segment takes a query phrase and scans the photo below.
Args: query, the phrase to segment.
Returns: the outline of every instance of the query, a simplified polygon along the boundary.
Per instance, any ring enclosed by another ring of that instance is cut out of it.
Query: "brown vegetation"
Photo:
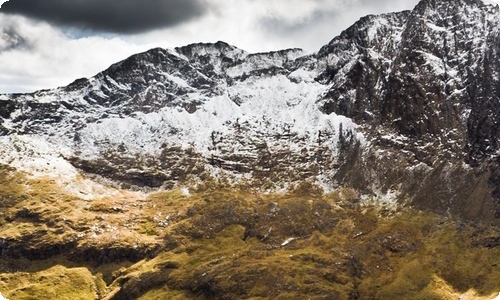
[[[123,192],[91,201],[86,201],[65,193],[51,179],[30,179],[10,168],[2,167],[0,173],[2,184],[0,188],[0,290],[5,297],[13,299],[164,299],[456,299],[463,294],[471,299],[489,299],[500,290],[499,244],[500,236],[494,227],[478,224],[472,225],[448,218],[407,208],[391,211],[360,205],[356,190],[343,189],[325,195],[313,184],[303,183],[288,194],[261,194],[248,189],[227,189],[209,181],[201,188],[188,194],[180,190],[157,192],[142,198],[132,193]]]

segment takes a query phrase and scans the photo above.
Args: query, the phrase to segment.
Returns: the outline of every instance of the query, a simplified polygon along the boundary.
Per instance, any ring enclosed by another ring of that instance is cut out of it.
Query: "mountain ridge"
[[[308,54],[299,49],[289,49],[265,53],[249,53],[223,42],[194,44],[173,49],[155,48],[114,64],[94,77],[79,79],[65,87],[26,94],[1,95],[0,125],[3,153],[16,149],[16,139],[42,138],[53,148],[55,158],[61,158],[79,170],[113,180],[125,187],[171,187],[210,177],[224,177],[233,182],[245,181],[252,187],[281,190],[303,181],[315,182],[328,191],[343,186],[355,187],[369,197],[402,202],[442,212],[450,210],[464,217],[495,219],[500,213],[500,176],[497,171],[500,132],[496,118],[500,112],[495,104],[500,86],[497,74],[498,54],[494,48],[484,46],[498,40],[498,8],[473,0],[451,2],[423,0],[412,10],[362,18],[314,54]],[[5,154],[2,162],[15,161],[20,168],[30,150],[18,146],[20,155]],[[435,198],[432,202],[422,198]]]

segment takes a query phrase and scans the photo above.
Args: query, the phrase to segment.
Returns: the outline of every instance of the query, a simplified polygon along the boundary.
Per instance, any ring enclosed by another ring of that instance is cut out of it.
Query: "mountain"
[[[362,127],[362,131],[370,142],[371,162],[361,162],[357,168],[349,170],[353,177],[352,184],[358,183],[359,188],[369,186],[368,182],[381,181],[378,185],[402,191],[402,195],[415,205],[444,212],[449,211],[474,218],[489,216],[498,217],[498,104],[498,59],[497,55],[498,35],[498,7],[489,6],[480,1],[421,1],[413,11],[385,16],[366,17],[343,33],[319,51],[318,56],[331,62],[322,75],[323,81],[332,84],[327,95],[320,101],[322,112],[347,116]],[[366,169],[375,170],[375,176],[366,176]]]
[[[223,42],[194,44],[173,49],[157,48],[131,56],[92,77],[79,79],[64,87],[25,94],[0,94],[0,291],[12,299],[43,297],[77,299],[260,299],[453,299],[478,296],[489,300],[498,293],[500,242],[500,27],[499,7],[480,0],[423,0],[411,11],[365,16],[313,54],[297,49],[252,54]]]
[[[61,172],[95,174],[114,181],[126,188],[134,187],[168,188],[211,177],[222,178],[269,190],[287,189],[296,182],[311,181],[330,191],[341,186],[356,188],[369,197],[385,202],[403,201],[421,208],[444,212],[450,211],[468,218],[496,219],[500,216],[499,127],[499,43],[498,8],[478,0],[429,1],[423,0],[412,11],[364,17],[314,54],[308,54],[298,49],[252,54],[222,42],[211,44],[195,44],[174,49],[155,49],[135,55],[90,78],[80,79],[65,87],[32,93],[0,96],[0,124],[2,163],[46,174]]]

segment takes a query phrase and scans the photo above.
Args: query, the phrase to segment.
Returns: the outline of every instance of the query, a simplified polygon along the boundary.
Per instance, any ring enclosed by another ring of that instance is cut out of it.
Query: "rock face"
[[[500,218],[499,123],[500,56],[499,9],[478,0],[423,0],[411,11],[364,17],[314,54],[307,54],[298,49],[252,54],[222,42],[211,44],[195,44],[170,50],[156,49],[135,55],[90,78],[80,79],[65,87],[26,94],[0,95],[0,160],[13,166],[39,172],[55,172],[61,167],[47,168],[49,162],[68,163],[85,172],[111,179],[125,187],[170,187],[190,181],[215,177],[266,189],[282,189],[303,181],[315,182],[328,189],[349,185],[378,200],[396,198],[421,208],[451,213],[468,218],[493,220]],[[40,140],[46,146],[42,152],[37,144]]]
[[[499,137],[498,125],[498,59],[496,47],[498,38],[498,7],[489,6],[480,1],[421,1],[413,11],[387,15],[366,17],[321,49],[318,56],[326,59],[331,66],[322,74],[322,80],[333,85],[321,103],[323,112],[348,116],[363,127],[376,147],[378,153],[397,161],[390,166],[393,170],[384,170],[388,177],[397,177],[384,182],[401,187],[414,204],[477,216],[492,213],[498,216],[498,201],[488,202],[489,197],[497,198],[498,180],[496,175]],[[419,175],[399,170],[401,155],[409,168],[428,169]],[[494,189],[493,194],[489,194],[489,189]],[[403,151],[394,151],[395,147]]]

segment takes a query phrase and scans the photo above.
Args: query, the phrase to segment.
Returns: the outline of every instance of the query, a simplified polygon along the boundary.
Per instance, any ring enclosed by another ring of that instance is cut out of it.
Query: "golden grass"
[[[126,248],[162,246],[164,250],[136,263],[125,261],[96,262],[91,260],[72,261],[65,253],[42,261],[15,260],[4,257],[0,262],[0,290],[9,299],[34,299],[43,295],[56,299],[119,299],[125,295],[138,299],[427,299],[492,299],[500,290],[500,247],[488,246],[483,242],[498,239],[498,231],[485,225],[463,223],[441,216],[406,208],[387,214],[374,207],[359,206],[359,195],[353,189],[341,189],[325,195],[321,189],[310,183],[300,184],[287,194],[264,194],[254,190],[229,188],[225,182],[209,181],[186,194],[183,189],[151,193],[143,198],[135,198],[133,193],[122,192],[115,195],[89,201],[62,192],[57,183],[48,178],[30,179],[8,167],[0,166],[0,205],[0,237],[16,240],[39,233],[37,242],[46,245],[61,243],[79,236],[76,248],[92,248],[99,252],[117,246]],[[10,268],[16,264],[28,266]]]
[[[34,273],[24,273],[0,274],[0,287],[3,291],[3,295],[8,299],[23,300],[54,299],[68,300],[81,299],[99,299],[105,292],[105,283],[98,277],[94,276],[85,268],[73,268],[69,269],[62,266],[55,266],[49,269]]]

